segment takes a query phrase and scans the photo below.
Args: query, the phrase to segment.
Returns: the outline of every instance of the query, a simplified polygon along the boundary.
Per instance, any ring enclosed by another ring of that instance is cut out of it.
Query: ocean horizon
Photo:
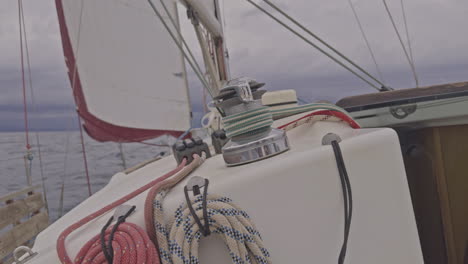
[[[63,212],[66,213],[88,197],[88,190],[79,130],[63,131],[52,131],[31,131],[30,135],[33,157],[30,169],[33,185],[42,184],[41,170],[39,164],[39,156],[35,133],[39,135],[43,168],[45,192],[49,208],[50,219],[53,221],[59,218],[62,183],[64,187]],[[0,188],[0,197],[27,187],[27,181],[25,163],[23,158],[26,152],[25,131],[0,131],[0,171],[1,175]],[[118,144],[111,142],[97,142],[84,134],[84,142],[88,165],[92,193],[99,191],[107,184],[113,175],[125,169]],[[168,155],[170,151],[169,147],[163,147],[151,146],[138,143],[124,143],[122,146],[127,168],[161,155]],[[170,144],[176,141],[175,137],[163,136],[148,142],[156,144]]]

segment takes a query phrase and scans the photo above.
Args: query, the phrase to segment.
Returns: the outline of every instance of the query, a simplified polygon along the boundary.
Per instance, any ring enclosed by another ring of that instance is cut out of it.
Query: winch
[[[228,82],[215,99],[215,105],[224,113],[223,122],[227,137],[231,139],[226,143],[222,149],[223,156],[225,161],[228,166],[234,166],[253,162],[273,156],[288,150],[289,146],[285,131],[270,127],[273,123],[272,115],[268,106],[262,105],[261,98],[266,91],[259,89],[265,85],[249,78],[238,78]]]

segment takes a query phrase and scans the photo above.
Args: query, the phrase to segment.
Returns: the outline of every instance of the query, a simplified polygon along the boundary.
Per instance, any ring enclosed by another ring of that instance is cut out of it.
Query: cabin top
[[[406,104],[410,104],[430,100],[445,99],[464,95],[468,95],[468,82],[461,82],[459,83],[455,83],[430,86],[418,88],[402,89],[383,92],[352,96],[341,99],[335,104],[351,112],[360,111],[370,109]]]

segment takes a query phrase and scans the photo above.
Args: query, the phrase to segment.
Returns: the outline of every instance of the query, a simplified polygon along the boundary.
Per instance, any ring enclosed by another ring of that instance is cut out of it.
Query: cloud
[[[267,17],[244,0],[224,0],[224,10],[226,17],[226,35],[230,56],[232,77],[249,76],[267,83],[267,89],[296,89],[301,97],[309,101],[322,99],[333,101],[348,95],[374,92],[367,85]],[[463,33],[468,25],[468,2],[463,0],[404,0],[415,61],[422,85],[461,81],[465,81],[468,70],[468,35]],[[40,109],[37,114],[32,114],[36,127],[67,128],[67,119],[75,115],[72,97],[63,57],[54,1],[44,1],[24,0],[24,6],[36,99]],[[352,13],[347,0],[292,0],[284,1],[272,0],[282,8],[328,42],[376,76],[375,69]],[[2,90],[0,100],[0,129],[22,129],[22,101],[19,59],[17,6],[15,1],[7,1],[0,6],[0,86]],[[397,88],[412,88],[414,83],[403,53],[381,1],[369,0],[352,0],[355,6],[386,80],[390,86]],[[192,100],[195,112],[202,112],[201,85],[193,74],[189,71]],[[180,16],[186,37],[197,57],[201,59],[200,51],[190,23],[181,9]],[[400,1],[387,1],[400,31],[405,38]]]

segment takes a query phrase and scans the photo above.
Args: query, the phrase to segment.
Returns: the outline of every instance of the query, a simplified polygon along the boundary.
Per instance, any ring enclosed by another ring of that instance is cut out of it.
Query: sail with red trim
[[[166,134],[179,136],[190,127],[191,113],[184,62],[181,53],[150,7],[147,1],[113,0],[85,1],[73,0],[56,0],[64,52],[76,104],[86,130],[91,137],[99,141],[133,142],[146,140]],[[164,0],[169,10],[170,15],[178,21],[177,4],[171,0]],[[159,1],[153,1],[157,7],[163,10]],[[171,25],[169,17],[165,17],[167,23]]]

